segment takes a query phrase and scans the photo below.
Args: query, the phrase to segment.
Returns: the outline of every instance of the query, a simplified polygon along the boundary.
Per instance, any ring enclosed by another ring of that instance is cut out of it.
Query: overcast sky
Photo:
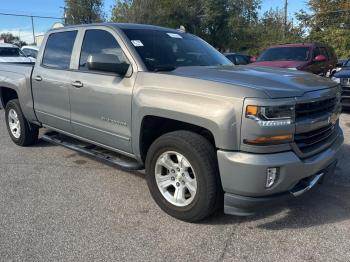
[[[0,6],[0,13],[11,13],[42,16],[63,17],[63,12],[64,0],[3,0]],[[0,32],[10,32],[16,35],[20,35],[21,39],[27,42],[33,42],[32,29],[30,18],[9,16],[0,15]],[[60,21],[60,19],[44,19],[34,18],[35,35],[42,34],[52,27],[53,24]],[[293,16],[295,12],[301,9],[306,9],[305,0],[289,0],[289,8],[288,12],[290,16]],[[284,0],[262,0],[261,14],[270,8],[283,7],[284,3]],[[111,8],[116,1],[114,0],[105,0],[104,9],[106,14],[109,15]]]

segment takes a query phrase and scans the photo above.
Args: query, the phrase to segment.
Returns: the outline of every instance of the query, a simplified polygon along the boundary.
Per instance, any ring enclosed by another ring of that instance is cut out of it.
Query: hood
[[[0,62],[5,63],[31,63],[32,61],[27,57],[0,57]]]
[[[238,66],[199,67],[180,67],[173,71],[166,74],[169,74],[188,77],[217,82],[250,88],[253,88],[264,92],[272,98],[294,97],[301,96],[307,92],[333,87],[337,84],[336,83],[328,79],[315,75],[295,70],[280,69],[265,67]]]
[[[249,65],[258,66],[266,66],[270,67],[287,68],[296,68],[303,65],[308,62],[302,61],[263,61],[259,62],[255,62]]]

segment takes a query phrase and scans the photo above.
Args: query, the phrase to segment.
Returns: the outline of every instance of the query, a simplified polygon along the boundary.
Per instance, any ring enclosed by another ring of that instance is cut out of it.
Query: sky
[[[63,12],[64,0],[2,0],[3,3],[0,6],[0,13],[11,13],[27,15],[32,15],[56,17],[63,17]],[[10,32],[15,35],[20,36],[22,40],[29,43],[33,42],[31,19],[26,17],[19,17],[0,15],[0,33],[5,32]],[[43,34],[49,29],[50,29],[55,22],[60,22],[60,19],[48,19],[34,18],[35,35]],[[271,8],[282,8],[284,4],[284,0],[262,0],[262,3],[260,12],[261,14]],[[305,0],[289,0],[288,13],[291,18],[297,10],[303,9],[307,9],[306,7]],[[104,0],[104,9],[106,14],[109,15],[112,7],[116,1],[114,0]]]

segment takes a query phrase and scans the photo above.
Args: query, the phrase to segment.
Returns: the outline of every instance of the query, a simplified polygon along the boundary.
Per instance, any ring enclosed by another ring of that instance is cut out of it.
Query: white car
[[[23,46],[21,49],[26,56],[33,59],[36,59],[38,54],[39,48],[38,46]]]
[[[14,45],[5,43],[0,43],[0,63],[33,63],[34,61],[28,57],[22,52],[20,48]]]

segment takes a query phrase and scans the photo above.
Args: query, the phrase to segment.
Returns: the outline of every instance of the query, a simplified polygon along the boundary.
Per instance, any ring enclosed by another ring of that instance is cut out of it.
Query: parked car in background
[[[258,57],[256,62],[251,64],[254,66],[263,66],[285,68],[310,72],[319,75],[326,76],[330,76],[331,73],[336,66],[338,61],[334,50],[330,46],[320,43],[300,43],[296,44],[286,44],[273,46],[267,49]]]
[[[342,104],[344,108],[350,108],[350,58],[348,61],[343,64],[342,68],[339,72],[335,73],[334,77],[338,79],[340,79],[340,83],[342,87],[343,91],[342,92]]]
[[[38,54],[39,48],[38,46],[23,46],[21,49],[26,56],[31,58],[36,59]]]
[[[20,48],[14,45],[5,43],[0,43],[0,63],[33,63],[33,61],[29,58],[22,52]]]
[[[245,65],[250,63],[254,61],[251,60],[256,60],[253,57],[245,54],[233,53],[224,53],[224,54],[233,64],[238,65]]]

